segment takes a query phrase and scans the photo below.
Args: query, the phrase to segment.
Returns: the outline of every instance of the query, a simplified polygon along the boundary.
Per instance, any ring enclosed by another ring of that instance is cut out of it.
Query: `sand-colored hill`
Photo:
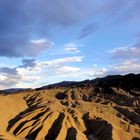
[[[131,94],[127,91],[121,88],[115,87],[110,87],[109,93],[102,92],[103,89],[101,87],[89,86],[77,87],[64,87],[40,90],[27,91],[9,95],[0,95],[0,139],[7,140],[24,140],[22,139],[31,140],[140,140],[140,96],[135,96]]]

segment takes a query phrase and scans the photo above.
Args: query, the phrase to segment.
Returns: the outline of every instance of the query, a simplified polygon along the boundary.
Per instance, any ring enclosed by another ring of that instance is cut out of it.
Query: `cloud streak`
[[[93,33],[98,29],[97,25],[95,23],[93,24],[89,24],[84,27],[80,32],[78,38],[79,39],[81,39],[87,37]]]
[[[111,55],[112,58],[115,59],[136,59],[140,58],[140,42],[138,42],[132,45],[123,47],[119,47],[109,51]]]
[[[69,43],[68,43],[64,45],[64,52],[69,53],[80,53],[81,52],[79,48],[80,47],[85,45],[83,44],[77,44],[73,42]]]

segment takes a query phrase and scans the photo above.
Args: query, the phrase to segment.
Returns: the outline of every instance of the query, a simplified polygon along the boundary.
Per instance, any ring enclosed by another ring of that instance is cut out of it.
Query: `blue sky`
[[[140,21],[140,0],[104,0],[100,1],[96,0],[70,0],[72,1],[66,0],[23,0],[25,1],[17,0],[10,1],[8,0],[1,0],[0,3],[0,88],[2,89],[14,87],[29,87],[33,88],[48,84],[66,80],[78,81],[86,79],[91,79],[108,75],[116,74],[139,73],[140,69],[140,27],[139,29]]]

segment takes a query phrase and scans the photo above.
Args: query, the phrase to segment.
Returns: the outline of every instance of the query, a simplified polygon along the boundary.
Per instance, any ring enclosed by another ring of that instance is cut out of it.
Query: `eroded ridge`
[[[140,106],[139,98],[134,100],[135,97],[131,97],[126,94],[121,95],[113,94],[115,95],[104,94],[100,94],[97,88],[66,88],[59,90],[46,90],[38,91],[28,95],[24,96],[24,100],[26,101],[28,108],[21,112],[19,114],[9,121],[9,126],[8,124],[7,130],[9,133],[14,135],[18,138],[23,138],[31,140],[66,140],[121,140],[125,139],[130,140],[135,140],[140,139]],[[125,103],[127,98],[128,104]]]

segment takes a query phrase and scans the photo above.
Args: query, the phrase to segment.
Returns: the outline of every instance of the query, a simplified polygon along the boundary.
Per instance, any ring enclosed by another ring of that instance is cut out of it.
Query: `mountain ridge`
[[[131,87],[131,88],[140,89],[140,84],[139,86],[140,80],[140,74],[128,73],[130,74],[122,75],[108,75],[104,77],[92,79],[92,80],[87,79],[82,81],[64,81],[56,83],[43,86],[42,86],[38,88],[13,88],[2,90],[0,90],[0,93],[8,93],[6,94],[12,93],[16,93],[25,91],[36,90],[42,90],[55,88],[72,87],[87,86],[85,85],[96,86],[105,87],[105,86],[109,87],[113,86],[117,87],[116,86],[120,87],[119,86],[127,89],[128,90],[130,89],[126,88],[129,84]]]

